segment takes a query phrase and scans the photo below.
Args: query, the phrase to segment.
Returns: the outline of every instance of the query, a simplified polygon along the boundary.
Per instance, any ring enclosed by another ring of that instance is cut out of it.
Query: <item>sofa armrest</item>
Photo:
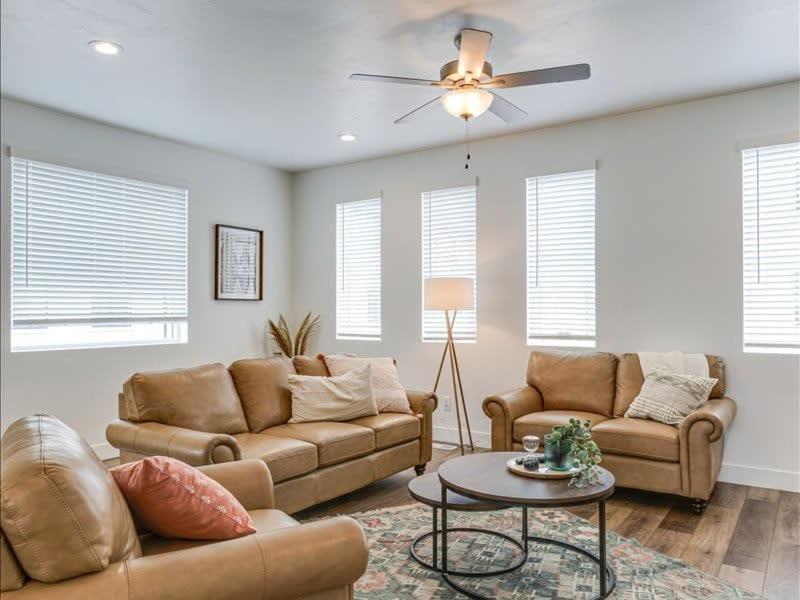
[[[484,399],[483,404],[484,413],[492,420],[492,451],[509,451],[513,449],[513,424],[516,419],[524,415],[542,410],[543,400],[538,390],[530,386],[525,386],[518,389],[503,393],[490,396]]]
[[[431,460],[432,454],[432,434],[433,418],[432,416],[438,405],[438,400],[436,394],[432,392],[410,390],[406,390],[406,392],[412,412],[421,420],[420,453],[419,465],[423,465]]]
[[[274,508],[273,482],[267,465],[261,460],[251,459],[197,467],[205,474],[219,483],[234,495],[246,510],[270,509]]]
[[[254,534],[236,539],[136,559],[128,562],[130,589],[135,590],[137,598],[270,598],[287,600],[330,590],[347,589],[366,571],[368,555],[366,540],[360,526],[350,517],[336,517],[306,524]]]
[[[708,423],[706,424],[708,442],[713,443],[722,437],[732,421],[736,413],[736,404],[731,398],[723,397],[725,398],[712,399],[690,414],[684,419],[680,425],[680,430],[681,438],[688,438],[689,431],[699,422]]]
[[[106,429],[106,436],[110,444],[121,450],[125,450],[148,456],[159,455],[175,458],[194,466],[241,460],[241,451],[236,440],[231,435],[204,432],[152,422],[137,423],[118,419],[111,422]]]

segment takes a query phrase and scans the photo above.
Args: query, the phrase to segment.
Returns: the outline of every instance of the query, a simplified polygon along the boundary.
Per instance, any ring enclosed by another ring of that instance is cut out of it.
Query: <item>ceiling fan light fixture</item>
[[[453,116],[467,120],[481,115],[489,108],[493,100],[492,94],[485,90],[474,88],[460,88],[449,92],[441,97],[441,102],[445,110]]]

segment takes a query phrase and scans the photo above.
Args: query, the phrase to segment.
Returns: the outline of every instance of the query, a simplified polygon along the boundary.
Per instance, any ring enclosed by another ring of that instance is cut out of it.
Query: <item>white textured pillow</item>
[[[405,389],[400,382],[398,373],[393,359],[389,357],[385,358],[364,358],[341,355],[325,355],[324,360],[332,377],[369,364],[372,368],[372,389],[378,410],[382,413],[388,412],[412,414]]]
[[[639,394],[633,401],[625,413],[624,417],[645,418],[673,425],[679,425],[685,417],[707,401],[711,391],[718,379],[681,374],[665,370],[656,370],[647,376]]]
[[[287,385],[292,394],[292,415],[288,423],[297,423],[315,421],[346,421],[363,416],[378,414],[371,386],[370,364],[365,364],[361,368],[336,376],[329,377],[289,374]]]

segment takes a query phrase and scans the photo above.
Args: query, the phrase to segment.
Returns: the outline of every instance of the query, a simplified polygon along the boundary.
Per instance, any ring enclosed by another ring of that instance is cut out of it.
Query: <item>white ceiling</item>
[[[352,71],[438,79],[439,66],[457,57],[452,37],[464,25],[495,33],[489,58],[497,74],[588,61],[593,76],[587,81],[514,89],[500,93],[529,112],[529,118],[512,128],[487,112],[472,124],[474,136],[486,136],[786,81],[800,77],[799,0],[416,0],[2,0],[1,73],[1,94],[113,124],[242,156],[289,170],[299,170],[459,141],[464,135],[463,124],[437,107],[409,125],[394,126],[392,120],[436,95],[425,87],[386,85],[346,80]],[[123,55],[113,58],[96,55],[86,44],[95,38],[116,41],[126,48]],[[336,138],[340,132],[356,132],[359,141],[345,145]]]

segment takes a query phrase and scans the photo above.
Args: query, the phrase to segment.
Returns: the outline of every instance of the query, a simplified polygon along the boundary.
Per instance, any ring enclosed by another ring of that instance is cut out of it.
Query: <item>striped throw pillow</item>
[[[628,417],[649,419],[672,425],[679,425],[683,419],[707,401],[713,387],[717,383],[717,379],[681,374],[666,370],[656,370],[647,377],[638,396],[631,403],[624,416]]]

